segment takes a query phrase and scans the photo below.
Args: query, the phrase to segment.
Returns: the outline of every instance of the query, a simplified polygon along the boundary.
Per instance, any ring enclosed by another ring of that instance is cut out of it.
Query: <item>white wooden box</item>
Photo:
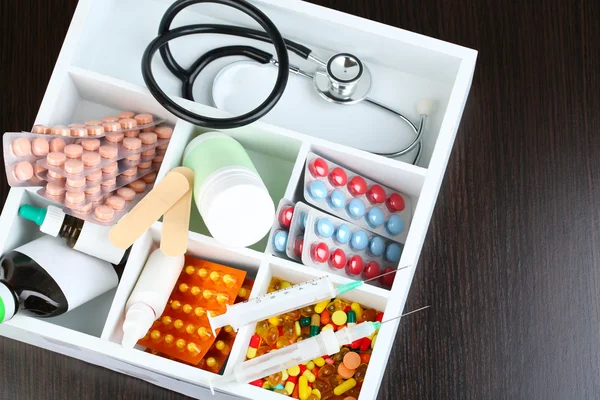
[[[274,21],[284,36],[313,48],[322,57],[339,52],[353,52],[381,75],[374,74],[379,99],[402,110],[416,121],[413,103],[423,97],[433,98],[437,108],[429,120],[424,139],[424,153],[418,166],[386,158],[292,130],[261,122],[229,132],[246,147],[276,204],[284,197],[294,201],[300,200],[298,186],[307,153],[313,151],[411,196],[414,204],[413,218],[399,266],[410,266],[399,273],[390,291],[366,285],[348,294],[349,298],[385,311],[386,319],[401,316],[470,87],[475,65],[476,51],[296,0],[251,0]],[[186,144],[202,130],[170,115],[150,96],[144,85],[140,70],[141,56],[147,44],[155,37],[160,19],[171,0],[80,0],[35,123],[56,124],[105,116],[121,110],[149,111],[165,118],[175,126],[175,132],[158,178],[162,178],[169,169],[179,165]],[[136,350],[125,350],[119,345],[125,304],[149,253],[159,240],[161,225],[158,221],[133,247],[125,272],[118,288],[63,316],[46,320],[20,316],[0,326],[0,334],[127,374],[196,398],[210,398],[208,384],[213,374]],[[257,278],[252,295],[264,293],[272,276],[283,277],[295,283],[323,274],[318,270],[301,266],[272,256],[265,240],[249,249],[234,250],[223,247],[211,238],[195,211],[189,233],[189,254],[243,268]],[[40,235],[36,226],[16,216],[21,203],[45,206],[49,202],[28,189],[11,189],[0,219],[0,251],[4,253]],[[398,322],[383,325],[379,334],[359,400],[376,398],[398,326]],[[236,23],[248,26],[249,20],[237,12],[217,5],[198,5],[181,14],[173,24],[217,22]],[[181,39],[173,45],[174,53],[182,65],[187,65],[200,54],[213,47],[240,42],[230,37],[196,36]],[[280,395],[248,385],[232,385],[218,388],[217,398],[281,399]],[[240,329],[226,371],[242,360],[254,327]],[[178,82],[170,75],[160,61],[155,61],[156,76],[174,98],[179,94]],[[205,96],[199,95],[197,104],[180,99],[180,103],[197,112],[215,116],[223,114],[210,106]],[[373,135],[354,136],[352,144],[362,149],[372,145]],[[374,140],[383,145],[396,139],[383,136]],[[348,282],[346,278],[332,275],[335,282]]]

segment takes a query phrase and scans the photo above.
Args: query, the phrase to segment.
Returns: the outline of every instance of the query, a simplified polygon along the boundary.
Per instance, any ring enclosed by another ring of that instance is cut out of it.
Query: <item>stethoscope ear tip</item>
[[[421,115],[431,115],[433,112],[434,107],[434,103],[433,100],[429,99],[420,99],[416,104],[416,109],[418,114]]]

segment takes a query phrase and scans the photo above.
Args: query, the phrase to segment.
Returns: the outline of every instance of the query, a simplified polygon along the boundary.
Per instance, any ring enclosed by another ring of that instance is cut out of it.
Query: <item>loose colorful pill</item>
[[[384,239],[378,236],[374,236],[371,240],[369,244],[369,253],[374,256],[378,257],[382,255],[385,249],[385,243]]]
[[[379,185],[375,184],[376,185],[371,186],[367,192],[366,194],[367,198],[372,204],[376,204],[383,203],[386,201],[386,194],[384,189]]]
[[[327,196],[327,189],[326,184],[320,181],[316,180],[309,184],[309,189],[308,187],[309,194],[313,199],[318,200],[322,200],[326,198]]]
[[[329,249],[328,247],[325,243],[321,242],[313,246],[312,251],[312,256],[313,260],[317,262],[322,263],[326,262],[329,258]]]
[[[354,352],[351,351],[346,353],[343,359],[343,364],[349,369],[353,370],[357,368],[361,363],[360,355]]]
[[[331,207],[335,209],[339,209],[344,208],[344,207],[346,203],[346,198],[344,193],[339,189],[334,189],[331,193],[328,199],[328,203]]]
[[[401,233],[404,229],[404,223],[402,219],[399,215],[391,215],[386,223],[386,230],[392,235],[397,235]]]
[[[347,211],[350,216],[355,219],[357,219],[361,218],[365,215],[366,209],[366,208],[361,199],[355,198],[350,201],[347,206]]]
[[[383,212],[380,208],[376,207],[372,207],[368,212],[366,218],[368,225],[372,228],[376,228],[384,224],[385,220],[385,216]]]
[[[338,396],[339,396],[356,386],[356,380],[353,378],[351,378],[334,388],[334,394]]]
[[[314,177],[323,177],[327,176],[329,172],[329,168],[327,163],[324,159],[320,158],[316,158],[311,162],[309,166],[309,170]]]
[[[367,233],[364,231],[360,230],[353,233],[352,236],[350,243],[351,248],[357,250],[362,250],[366,249],[369,245],[369,239]]]
[[[316,224],[316,231],[319,236],[326,238],[330,238],[333,234],[335,229],[333,224],[329,219],[325,218],[319,218]]]
[[[348,379],[352,378],[355,372],[354,369],[349,369],[344,363],[340,363],[337,370],[338,375],[344,379]]]
[[[273,237],[273,246],[277,252],[285,252],[287,244],[288,234],[288,232],[283,230],[278,230]]]
[[[359,256],[357,255],[353,255],[348,261],[346,267],[346,272],[351,275],[359,275],[362,273],[364,265],[363,259]]]
[[[259,335],[255,334],[251,337],[249,347],[246,354],[247,358],[251,359],[255,357],[256,357],[257,350],[260,344],[261,339]]]
[[[400,244],[395,243],[391,243],[387,246],[385,254],[386,261],[387,260],[390,262],[396,263],[400,261],[401,256],[402,252],[402,248]]]
[[[331,316],[331,320],[337,325],[339,326],[345,324],[347,320],[347,316],[345,312],[340,310],[337,310],[339,311],[335,311]]]
[[[330,323],[331,320],[329,311],[325,309],[325,310],[322,311],[320,315],[320,320],[322,325],[326,325]]]
[[[402,196],[398,193],[394,193],[387,199],[386,204],[387,207],[390,212],[400,212],[404,210],[405,206],[405,202]]]
[[[345,171],[341,168],[337,167],[332,170],[330,175],[329,176],[329,181],[333,186],[337,186],[340,187],[346,185],[347,181],[347,175]]]
[[[349,228],[346,224],[341,224],[337,229],[335,233],[334,239],[337,243],[344,244],[348,243],[350,240],[351,236],[351,232]]]

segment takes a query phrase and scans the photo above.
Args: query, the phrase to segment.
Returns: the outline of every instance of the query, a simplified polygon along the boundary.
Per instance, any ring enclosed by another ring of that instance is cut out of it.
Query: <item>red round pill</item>
[[[384,203],[386,199],[386,194],[384,189],[379,185],[375,184],[368,189],[367,196],[368,200],[373,204],[375,204]]]
[[[310,164],[309,169],[311,173],[314,177],[323,177],[327,176],[329,172],[329,168],[327,163],[324,159],[320,158],[317,158]]]
[[[350,193],[354,196],[357,196],[365,194],[367,190],[367,184],[363,177],[358,176],[354,176],[349,182],[348,185],[348,189]]]
[[[303,241],[303,237],[298,237],[295,239],[294,246],[294,252],[297,257],[301,257],[302,256],[304,240]]]
[[[390,287],[392,286],[396,273],[390,273],[387,275],[383,276],[380,278],[382,283],[387,286]],[[395,268],[389,267],[384,269],[383,273],[387,273],[395,270]]]
[[[346,185],[347,181],[347,175],[345,171],[341,168],[337,167],[333,169],[329,175],[329,179],[330,183],[334,186],[342,186]]]
[[[312,256],[313,260],[317,262],[322,263],[326,262],[329,258],[329,249],[328,247],[325,243],[321,242],[312,247]]]
[[[386,204],[387,207],[390,212],[399,212],[404,210],[405,206],[405,202],[403,198],[400,194],[396,193],[394,193],[387,199]]]
[[[379,275],[381,274],[381,269],[378,263],[374,261],[370,261],[365,267],[363,272],[363,276],[364,280],[374,278]]]
[[[347,258],[346,255],[342,249],[335,249],[331,254],[329,262],[330,267],[337,269],[342,269],[345,267]]]
[[[351,275],[360,275],[363,270],[364,263],[362,258],[358,255],[354,255],[349,259],[347,264],[346,267],[346,272]]]
[[[285,228],[289,228],[291,224],[292,219],[294,210],[294,207],[289,206],[291,207],[283,207],[279,215],[279,222],[281,226]]]

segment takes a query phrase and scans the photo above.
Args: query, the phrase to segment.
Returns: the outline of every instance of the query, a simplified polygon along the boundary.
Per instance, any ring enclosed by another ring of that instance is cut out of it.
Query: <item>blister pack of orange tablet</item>
[[[203,358],[215,341],[215,337],[212,332],[207,314],[219,315],[226,312],[226,306],[234,304],[246,275],[245,271],[186,256],[185,267],[175,286],[163,315],[153,325],[145,337],[140,340],[138,344],[167,355],[172,358],[196,366]],[[216,331],[217,336],[221,330]]]
[[[228,325],[221,329],[214,342],[204,356],[196,366],[196,367],[216,374],[221,371],[231,351],[236,337],[236,333],[232,327]],[[254,282],[253,280],[245,279],[243,284],[238,293],[235,303],[243,302],[249,299]],[[147,350],[147,352],[166,358],[173,359],[167,355],[153,350]]]

